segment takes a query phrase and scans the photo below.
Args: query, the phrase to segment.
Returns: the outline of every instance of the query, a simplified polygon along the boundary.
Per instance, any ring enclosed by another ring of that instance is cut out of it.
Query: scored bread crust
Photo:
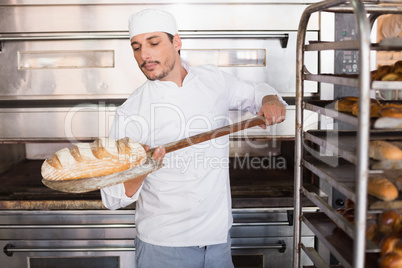
[[[106,138],[98,138],[92,143],[80,143],[70,149],[64,148],[58,151],[50,158],[45,160],[41,168],[42,177],[47,180],[58,181],[97,177],[108,175],[126,170],[142,164],[146,161],[146,153],[142,145],[127,137],[116,141]]]

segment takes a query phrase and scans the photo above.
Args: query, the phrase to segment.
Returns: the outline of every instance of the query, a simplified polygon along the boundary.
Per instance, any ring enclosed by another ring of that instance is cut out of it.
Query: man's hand
[[[271,125],[278,123],[280,123],[284,121],[286,116],[286,108],[282,102],[280,101],[276,95],[268,95],[263,98],[262,103],[263,104],[257,116],[264,116],[266,121],[266,123],[262,125],[259,126],[263,128],[264,129],[266,129],[266,126]]]
[[[124,182],[125,193],[127,197],[132,197],[138,190],[142,184],[145,179],[147,175],[142,175],[144,176],[137,177]],[[159,146],[154,152],[152,156],[156,161],[162,162],[166,152],[165,148],[161,146]],[[146,152],[147,151],[151,148],[147,145],[142,145]]]
[[[153,158],[158,161],[161,162],[162,162],[165,156],[166,152],[165,148],[161,146],[158,146],[155,150],[153,154],[152,153],[152,158]],[[149,146],[147,146],[148,148],[148,150],[145,146],[144,148],[147,152],[149,150]]]

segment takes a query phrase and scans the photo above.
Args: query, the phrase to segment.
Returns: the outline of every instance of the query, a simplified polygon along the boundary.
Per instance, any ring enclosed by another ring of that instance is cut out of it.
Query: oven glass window
[[[235,268],[264,268],[264,259],[263,254],[254,254],[252,255],[232,255],[232,260]]]
[[[115,56],[113,50],[95,50],[69,51],[66,50],[62,51],[20,51],[18,56],[18,67],[20,70],[35,69],[68,69],[91,68],[114,68],[115,64]]]
[[[76,257],[62,258],[60,257],[32,258],[29,259],[29,268],[55,268],[53,267],[62,268],[96,268],[119,268],[119,256],[114,256],[112,257]]]
[[[265,49],[182,49],[180,52],[182,58],[186,60],[189,64],[195,66],[199,65],[212,64],[221,67],[266,67],[266,53]]]

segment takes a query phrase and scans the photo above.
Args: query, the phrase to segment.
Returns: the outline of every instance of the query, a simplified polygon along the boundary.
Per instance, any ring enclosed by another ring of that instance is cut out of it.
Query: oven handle
[[[231,225],[234,226],[239,226],[237,227],[246,226],[293,226],[293,210],[287,210],[287,221],[277,221],[255,222],[235,222]]]
[[[277,244],[273,244],[255,245],[246,246],[248,245],[241,246],[239,245],[232,245],[231,249],[234,250],[257,250],[274,249],[278,249],[280,253],[284,253],[286,249],[286,244],[284,240],[280,240]]]
[[[18,248],[11,244],[7,244],[3,249],[3,251],[8,257],[12,257],[14,253],[25,252],[106,252],[127,251],[135,251],[135,247],[85,247],[81,248],[77,247],[71,248]]]
[[[33,41],[56,40],[85,40],[108,39],[128,39],[129,37],[128,33],[124,32],[98,32],[100,33],[80,34],[65,33],[45,34],[16,34],[0,35],[0,41]],[[289,34],[274,33],[265,31],[186,31],[178,33],[182,39],[189,39],[206,38],[213,39],[217,38],[221,39],[230,38],[240,38],[263,39],[279,39],[282,48],[286,48],[288,43]]]
[[[245,226],[289,226],[289,222],[285,221],[278,221],[274,222],[274,221],[272,222],[235,222],[231,225],[234,226],[240,227]]]
[[[102,247],[68,248],[16,248],[13,244],[8,244],[3,248],[3,252],[9,257],[12,257],[14,253],[27,252],[106,252],[127,251],[135,251],[135,247]],[[231,248],[233,250],[248,250],[252,249],[255,250],[274,249],[278,249],[280,253],[285,252],[286,248],[286,244],[282,239],[276,244],[272,244],[256,245],[248,246],[232,245]]]
[[[88,229],[97,228],[134,228],[137,226],[133,223],[134,224],[70,224],[72,225],[64,224],[39,224],[41,225],[33,224],[30,225],[28,224],[12,225],[0,224],[0,229],[77,229],[84,228]],[[278,221],[256,222],[234,222],[232,226],[239,226],[237,227],[246,226],[292,226],[293,222],[293,210],[288,210],[287,215],[288,221]]]

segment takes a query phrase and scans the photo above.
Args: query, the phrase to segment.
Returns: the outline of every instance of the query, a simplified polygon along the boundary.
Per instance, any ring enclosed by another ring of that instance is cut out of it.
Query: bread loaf
[[[80,143],[70,149],[66,148],[59,150],[50,158],[45,160],[41,167],[42,177],[47,180],[53,180],[57,181],[78,179],[96,177],[108,175],[126,170],[142,164],[146,161],[146,153],[142,145],[127,137],[116,141],[106,138],[98,138],[92,143]]]
[[[379,218],[378,219],[378,225],[379,231],[385,234],[390,234],[394,232],[398,232],[400,228],[400,216],[398,212],[394,210],[387,210],[380,214]]]
[[[378,100],[374,99],[370,99],[370,117],[379,117],[379,111],[380,111],[382,106]],[[353,115],[358,116],[359,110],[359,106],[358,102],[357,102],[352,105],[352,111],[351,111]]]
[[[384,66],[379,66],[376,71],[374,76],[371,78],[374,80],[381,80],[384,76],[392,71],[392,66],[390,65],[382,65]]]
[[[392,71],[395,73],[402,73],[402,61],[398,61],[396,62],[395,62],[392,68]]]
[[[371,141],[369,144],[369,156],[374,159],[379,160],[402,160],[402,150],[400,149],[396,146],[386,141]]]
[[[389,253],[383,256],[379,259],[378,264],[380,268],[401,268],[402,266],[402,258],[399,254],[392,252]]]
[[[381,255],[383,256],[387,254],[388,253],[393,252],[396,243],[397,243],[401,240],[400,236],[395,234],[390,234],[392,235],[387,235],[381,242],[380,249],[381,247]]]
[[[398,196],[398,190],[394,184],[386,178],[384,177],[378,176],[374,176],[376,177],[369,177],[368,184],[368,194],[369,194],[375,197],[384,201],[390,201],[395,200]]]
[[[381,78],[381,81],[400,81],[401,77],[402,77],[401,73],[389,73],[387,74]]]
[[[394,107],[391,106],[387,107],[383,107],[379,112],[380,116],[385,117],[390,117],[395,118],[402,119],[402,107]]]
[[[335,104],[335,108],[337,111],[344,112],[352,112],[352,108],[355,103],[357,103],[358,99],[359,98],[355,97],[347,96],[348,97],[343,97],[336,101]]]

